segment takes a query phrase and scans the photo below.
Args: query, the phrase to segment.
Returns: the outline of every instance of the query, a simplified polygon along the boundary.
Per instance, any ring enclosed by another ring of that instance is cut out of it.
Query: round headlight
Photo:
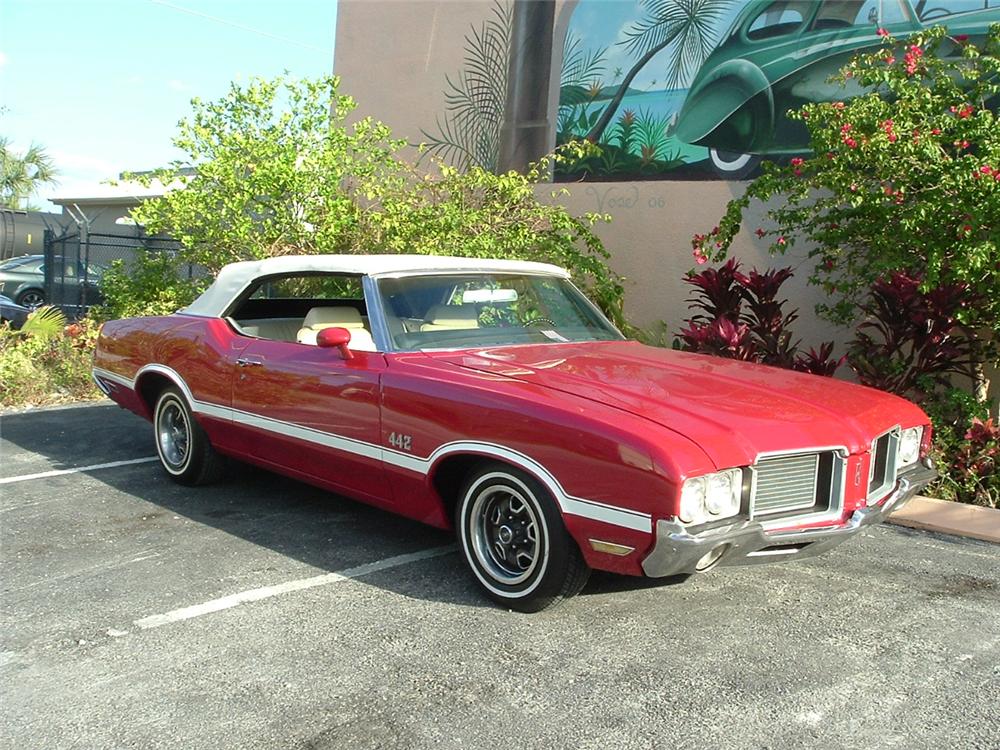
[[[912,429],[903,430],[900,436],[898,452],[898,461],[900,468],[913,464],[919,459],[922,436],[922,427],[910,428]]]
[[[712,516],[730,516],[739,513],[741,486],[741,473],[736,470],[730,470],[710,475],[706,490],[705,507]]]
[[[691,523],[702,518],[704,514],[704,506],[706,487],[706,481],[704,477],[695,477],[685,481],[682,488],[679,518],[686,523]]]

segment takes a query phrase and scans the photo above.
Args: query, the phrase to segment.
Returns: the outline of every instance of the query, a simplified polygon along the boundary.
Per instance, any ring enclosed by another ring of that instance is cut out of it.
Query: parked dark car
[[[738,15],[729,33],[703,64],[691,85],[675,126],[680,141],[709,147],[712,165],[721,176],[740,179],[754,170],[762,156],[802,153],[808,147],[808,133],[802,124],[788,119],[784,113],[809,102],[831,101],[860,93],[860,88],[844,89],[829,83],[829,78],[858,53],[875,51],[884,42],[877,32],[882,27],[901,40],[932,25],[945,24],[952,35],[968,35],[973,42],[981,42],[991,23],[1000,22],[1000,0],[754,0]],[[958,53],[957,45],[943,50],[945,55]]]
[[[31,311],[27,308],[17,304],[12,300],[6,296],[0,295],[0,321],[7,323],[14,329],[18,329],[23,325]]]
[[[45,292],[45,255],[26,255],[13,258],[0,265],[0,294],[11,298],[16,303],[32,311],[47,302]],[[100,301],[99,283],[105,269],[101,266],[92,263],[86,266],[81,262],[68,262],[64,264],[61,256],[54,256],[57,268],[54,274],[65,290],[64,301],[74,302],[79,298],[80,286],[85,284],[87,303],[95,303]]]

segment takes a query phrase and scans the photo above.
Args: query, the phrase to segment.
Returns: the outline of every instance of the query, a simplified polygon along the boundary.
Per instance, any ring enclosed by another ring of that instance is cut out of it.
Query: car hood
[[[439,352],[428,355],[446,364],[508,377],[611,406],[649,420],[696,442],[719,468],[753,463],[760,453],[812,447],[845,447],[852,453],[866,450],[873,438],[896,425],[907,427],[928,422],[922,411],[909,402],[886,393],[840,381],[770,367],[659,348],[625,341],[507,347],[466,352]]]

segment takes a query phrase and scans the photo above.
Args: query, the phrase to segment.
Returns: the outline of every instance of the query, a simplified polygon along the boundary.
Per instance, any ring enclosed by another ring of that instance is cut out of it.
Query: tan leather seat
[[[296,337],[298,343],[316,345],[317,333],[324,328],[339,327],[348,329],[351,334],[350,349],[361,351],[376,351],[375,343],[370,333],[366,328],[359,311],[355,307],[345,306],[337,307],[317,307],[311,308],[305,317]]]
[[[425,317],[425,323],[420,326],[420,331],[451,330],[472,329],[479,328],[477,306],[471,305],[436,305],[430,308]]]

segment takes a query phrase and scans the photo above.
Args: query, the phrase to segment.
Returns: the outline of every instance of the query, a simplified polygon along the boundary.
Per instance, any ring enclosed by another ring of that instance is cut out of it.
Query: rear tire
[[[43,291],[36,289],[29,289],[22,292],[15,300],[16,304],[20,305],[32,311],[37,309],[45,304],[45,297]]]
[[[582,589],[591,573],[575,542],[565,529],[559,508],[549,492],[537,481],[523,472],[501,463],[484,463],[472,472],[461,489],[456,509],[455,526],[464,558],[474,577],[486,595],[500,605],[522,612],[537,612],[573,596]]]
[[[173,481],[188,486],[207,484],[219,479],[225,473],[225,459],[215,451],[203,430],[194,418],[182,393],[176,387],[168,387],[160,394],[155,405],[153,422],[157,453],[162,466]]]

